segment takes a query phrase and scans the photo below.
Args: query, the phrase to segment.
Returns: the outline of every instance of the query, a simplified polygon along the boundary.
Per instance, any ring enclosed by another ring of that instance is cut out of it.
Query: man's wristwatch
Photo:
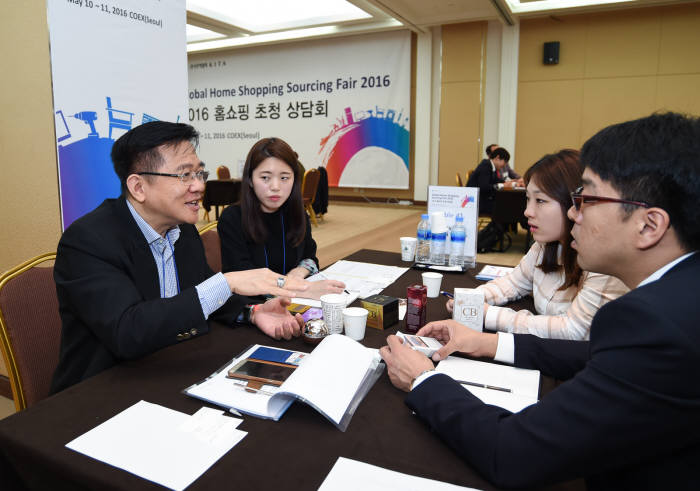
[[[243,322],[247,323],[252,324],[253,314],[259,309],[262,304],[247,304],[244,309],[242,313],[243,315]]]
[[[413,386],[414,386],[416,380],[425,374],[435,370],[432,368],[423,371],[414,378],[411,382],[409,387],[409,391],[413,390]]]

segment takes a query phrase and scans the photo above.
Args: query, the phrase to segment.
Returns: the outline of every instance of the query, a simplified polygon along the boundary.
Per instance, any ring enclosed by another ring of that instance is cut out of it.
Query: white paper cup
[[[408,261],[413,262],[415,258],[416,249],[417,243],[417,237],[401,237],[400,240],[402,261]]]
[[[440,290],[441,281],[443,276],[442,274],[433,272],[423,272],[422,275],[423,285],[427,286],[427,297],[434,298],[438,297]]]
[[[346,305],[346,298],[344,295],[336,294],[326,294],[320,297],[323,313],[323,317],[327,325],[330,334],[342,334],[343,330],[343,317],[342,312]]]
[[[431,233],[444,233],[448,231],[447,223],[445,217],[444,212],[434,212],[430,214]]]
[[[342,312],[345,331],[345,335],[354,340],[359,341],[363,339],[365,334],[366,323],[368,315],[368,310],[360,307],[351,307],[349,308],[345,308]]]

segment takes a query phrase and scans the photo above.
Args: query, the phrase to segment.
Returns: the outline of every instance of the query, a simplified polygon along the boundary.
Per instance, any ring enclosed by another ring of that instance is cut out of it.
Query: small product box
[[[312,319],[320,319],[323,317],[323,313],[322,309],[313,307],[307,305],[292,303],[286,309],[293,314],[300,313],[305,323]]]
[[[367,297],[361,301],[361,306],[368,310],[368,315],[366,325],[373,328],[382,330],[398,322],[398,298],[378,294]]]
[[[453,319],[462,324],[476,331],[483,332],[484,312],[484,295],[481,290],[468,288],[454,288],[454,300]]]

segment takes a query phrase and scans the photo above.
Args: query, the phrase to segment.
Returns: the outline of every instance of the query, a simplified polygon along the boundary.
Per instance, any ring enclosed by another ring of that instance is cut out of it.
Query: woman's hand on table
[[[319,300],[322,295],[333,293],[343,293],[345,286],[343,282],[332,280],[324,280],[320,281],[316,281],[312,282],[306,281],[308,288],[301,297]]]

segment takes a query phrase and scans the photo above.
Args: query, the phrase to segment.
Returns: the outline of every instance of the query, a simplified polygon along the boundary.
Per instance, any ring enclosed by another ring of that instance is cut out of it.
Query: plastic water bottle
[[[429,215],[427,214],[422,214],[417,230],[417,239],[416,262],[422,263],[426,263],[430,261],[430,243],[431,237]]]
[[[430,222],[431,228],[431,236],[430,251],[431,255],[430,262],[433,264],[444,265],[446,261],[446,256],[447,227],[444,214],[440,212],[431,213],[431,218]]]
[[[445,253],[447,236],[447,232],[445,231],[443,232],[431,232],[431,238],[430,249],[431,253],[430,262],[437,265],[445,265]]]
[[[462,214],[458,213],[455,219],[455,224],[450,233],[450,245],[449,266],[464,266],[464,251],[466,235],[466,230],[464,226],[464,220]]]

